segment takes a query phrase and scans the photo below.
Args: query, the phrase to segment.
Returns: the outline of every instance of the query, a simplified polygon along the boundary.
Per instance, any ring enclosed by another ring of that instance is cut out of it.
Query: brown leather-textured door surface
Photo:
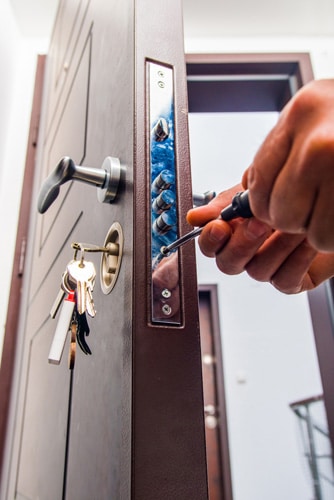
[[[147,62],[156,61],[174,69],[175,123],[179,232],[186,233],[185,213],[191,204],[187,125],[187,107],[181,9],[178,1],[142,0],[137,1],[63,0],[60,4],[48,57],[44,93],[44,101],[32,213],[33,236],[28,247],[15,375],[7,449],[6,498],[54,500],[64,498],[71,500],[136,499],[201,499],[207,497],[201,370],[194,250],[192,243],[180,252],[179,267],[182,314],[180,324],[155,324],[151,321],[150,196],[147,95]],[[124,235],[123,259],[116,284],[110,295],[103,294],[99,282],[100,255],[84,255],[93,261],[98,271],[94,294],[97,315],[89,321],[91,330],[88,341],[93,355],[84,355],[78,348],[74,371],[68,370],[66,346],[60,366],[48,365],[48,354],[57,323],[48,314],[60,287],[61,276],[73,255],[71,242],[84,242],[101,246],[109,229],[115,221],[121,225]],[[37,191],[62,156],[70,156],[76,164],[99,168],[106,156],[119,157],[123,170],[121,188],[114,204],[98,203],[95,187],[72,181],[61,186],[59,196],[43,215],[37,215]]]

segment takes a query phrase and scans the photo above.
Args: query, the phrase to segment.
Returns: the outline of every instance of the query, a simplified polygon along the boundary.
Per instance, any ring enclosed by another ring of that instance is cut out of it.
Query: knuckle
[[[253,279],[260,282],[266,282],[270,281],[270,277],[267,273],[265,269],[263,269],[263,266],[258,265],[258,264],[251,261],[245,267],[245,269],[248,275]]]
[[[322,99],[321,93],[319,93],[319,85],[315,82],[310,82],[298,91],[290,102],[289,109],[289,117],[294,121],[298,121],[298,122],[310,113],[311,113],[319,107],[319,99]]]
[[[310,231],[308,235],[308,240],[311,246],[321,252],[334,252],[334,236],[333,231],[328,231],[321,227],[317,227]]]
[[[301,290],[301,285],[300,283],[296,284],[295,282],[290,283],[286,278],[281,279],[279,276],[273,276],[270,281],[273,287],[282,293],[286,294],[287,295],[291,295],[299,293]]]
[[[232,261],[228,261],[224,259],[217,255],[216,260],[216,264],[219,270],[223,273],[227,275],[235,275],[240,274],[244,270],[243,266],[241,266]]]
[[[199,244],[200,249],[202,253],[205,257],[211,258],[215,257],[215,252],[211,249],[208,248],[202,244]]]
[[[312,163],[319,159],[321,162],[326,161],[326,158],[329,158],[331,162],[334,154],[334,131],[330,130],[326,127],[319,125],[310,136],[307,146],[307,156]]]

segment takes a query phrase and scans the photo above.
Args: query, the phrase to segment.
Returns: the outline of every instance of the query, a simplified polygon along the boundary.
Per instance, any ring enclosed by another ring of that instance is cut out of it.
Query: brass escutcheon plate
[[[101,257],[100,274],[100,280],[101,288],[104,294],[109,294],[115,286],[120,269],[123,252],[123,246],[124,240],[122,227],[118,222],[114,222],[107,233],[103,246],[109,249],[109,252],[103,252]]]

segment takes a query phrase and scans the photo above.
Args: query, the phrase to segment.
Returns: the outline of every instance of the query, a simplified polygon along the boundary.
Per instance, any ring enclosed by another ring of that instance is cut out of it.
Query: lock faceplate
[[[150,203],[151,235],[151,268],[152,274],[151,297],[151,322],[156,323],[181,325],[181,311],[179,269],[179,250],[172,252],[167,256],[161,254],[160,249],[176,240],[178,236],[177,178],[176,171],[174,104],[174,95],[173,68],[152,62],[147,62],[149,106],[150,154]]]

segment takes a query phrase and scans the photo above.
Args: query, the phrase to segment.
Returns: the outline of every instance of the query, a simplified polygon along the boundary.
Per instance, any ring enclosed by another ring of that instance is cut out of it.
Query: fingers
[[[207,205],[189,210],[187,216],[187,220],[191,225],[196,226],[204,226],[208,222],[219,217],[221,210],[231,203],[233,196],[239,191],[243,189],[240,183],[239,184],[219,194]]]
[[[322,184],[321,189],[314,203],[313,210],[307,226],[307,234],[309,242],[316,248],[324,252],[332,252],[334,249],[334,228],[333,230],[334,212],[333,196],[334,190],[334,182],[328,181]],[[331,168],[334,169],[334,162]]]
[[[314,248],[310,246],[303,235],[294,235],[286,234],[276,231],[263,245],[254,257],[246,266],[246,271],[250,276],[259,281],[269,282],[279,290],[288,294],[298,293],[311,287],[311,282],[307,273],[312,263],[318,252]]]
[[[253,162],[246,172],[243,178],[243,183],[249,190],[249,199],[251,208],[255,216],[261,220],[273,226],[270,211],[270,206],[272,191],[277,177],[288,157],[290,152],[292,140],[288,130],[286,129],[284,117],[281,117],[277,124],[268,135],[254,158]]]
[[[334,254],[320,254],[313,246],[309,244],[304,234],[291,234],[273,230],[267,225],[255,218],[245,220],[237,219],[229,223],[217,219],[210,222],[204,227],[199,240],[200,249],[207,257],[215,257],[218,268],[223,272],[230,275],[238,274],[245,271],[253,278],[258,281],[269,282],[280,291],[287,294],[293,294],[312,289],[320,283],[334,274]]]
[[[314,288],[324,281],[334,276],[334,253],[318,253],[318,254],[312,263],[308,272],[309,278],[312,284],[312,288]]]
[[[245,220],[238,220],[229,224],[220,220],[213,221],[205,226],[199,239],[199,246],[204,255],[211,257],[216,257],[216,262],[219,269],[226,274],[237,274],[243,271],[246,265],[263,243],[271,232],[270,227],[253,218]]]
[[[307,140],[303,137],[297,139],[294,143],[288,159],[276,179],[271,195],[269,206],[269,215],[273,226],[285,232],[296,233],[305,233],[310,241],[320,250],[325,250],[324,243],[317,240],[318,231],[326,233],[327,229],[332,229],[327,237],[331,236],[333,232],[333,221],[334,207],[330,201],[334,188],[334,133],[328,144],[328,137],[318,129],[308,135]]]
[[[334,206],[330,201],[334,188],[334,129],[332,125],[334,118],[334,80],[325,80],[311,83],[298,92],[283,111],[277,124],[269,134],[256,155],[252,164],[244,175],[243,182],[248,188],[251,208],[256,217],[281,231],[291,233],[304,233],[308,240],[318,251],[334,251]]]
[[[232,234],[232,228],[228,223],[221,220],[216,219],[208,223],[204,228],[198,240],[199,246],[203,254],[208,257],[215,257],[216,253],[218,253],[229,240]]]

